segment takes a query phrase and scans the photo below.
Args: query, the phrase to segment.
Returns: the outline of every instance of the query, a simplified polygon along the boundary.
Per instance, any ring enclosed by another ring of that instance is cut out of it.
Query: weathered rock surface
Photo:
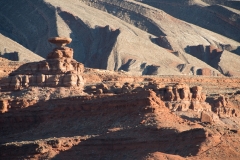
[[[54,43],[60,45],[60,48],[56,48],[48,55],[47,60],[42,61],[38,62],[27,63],[22,65],[16,70],[10,73],[8,77],[3,78],[1,81],[1,90],[18,90],[28,86],[57,87],[65,86],[66,87],[74,87],[74,86],[82,88],[84,84],[84,81],[81,75],[84,70],[84,64],[80,63],[73,59],[73,49],[63,46],[63,43],[70,43],[69,39],[64,40],[64,38],[58,38],[60,39],[55,39]],[[52,43],[52,38],[50,40]]]
[[[239,64],[240,66],[239,60],[240,62],[240,56],[237,55],[230,52],[223,47],[219,46],[219,48],[212,45],[208,46],[199,45],[197,46],[189,46],[186,48],[186,52],[201,60],[205,62],[214,68],[217,69],[223,74],[227,76],[240,76],[240,72],[238,69]],[[197,71],[199,75],[211,76],[216,74],[207,68],[202,68],[204,69],[200,69]],[[235,59],[234,61],[231,59]]]
[[[202,93],[202,87],[200,86],[195,86],[190,88],[188,85],[184,84],[176,84],[175,86],[171,87],[168,86],[166,89],[166,92],[163,97],[166,102],[166,106],[173,111],[186,111],[189,109],[191,109],[197,112],[206,111],[211,111],[211,106],[207,103],[205,102],[206,98],[206,95]]]
[[[213,101],[212,106],[213,109],[216,114],[218,114],[219,117],[232,117],[239,116],[239,112],[232,103],[232,102],[229,101],[229,98],[225,97],[224,95],[220,95],[217,99]]]
[[[123,84],[112,84],[114,85],[108,87],[105,83],[101,83],[95,86],[90,86],[86,87],[84,91],[89,94],[95,94],[112,93],[116,94],[133,93],[141,91],[150,90],[154,91],[165,103],[165,104],[170,110],[175,111],[186,111],[189,109],[191,109],[197,112],[206,111],[211,111],[211,106],[207,103],[206,102],[206,94],[202,92],[202,87],[200,86],[195,86],[190,88],[188,85],[180,83],[171,86],[167,86],[162,83],[150,82],[149,83],[144,85],[145,84],[133,83],[126,82]]]
[[[155,150],[149,145],[157,145],[160,151],[165,152],[165,147],[166,141],[171,144],[182,142],[185,144],[191,136],[196,138],[194,144],[202,143],[208,136],[203,129],[192,129],[183,120],[173,114],[165,107],[163,102],[156,95],[153,91],[143,91],[143,92],[114,95],[87,96],[75,97],[63,99],[58,99],[46,101],[41,101],[29,107],[25,108],[12,110],[0,116],[1,136],[0,140],[1,144],[0,149],[0,155],[4,158],[15,158],[31,156],[33,158],[43,157],[45,155],[49,158],[70,158],[79,157],[73,152],[80,151],[81,157],[90,158],[99,155],[99,147],[105,149],[100,153],[101,157],[123,159],[126,152],[128,152],[127,159],[131,157],[135,159],[146,157],[149,151],[143,151],[147,148]],[[188,155],[189,151],[195,153],[198,148],[195,144],[195,147],[188,147],[181,152],[180,155]],[[14,134],[18,134],[17,138],[21,143],[7,143],[11,138],[11,142],[16,140],[9,137]],[[173,130],[180,130],[180,126],[179,122],[183,123],[185,132],[178,134]],[[171,129],[167,129],[169,124],[162,124],[168,118],[175,127]],[[95,146],[94,152],[97,152],[90,156],[87,148]],[[52,126],[49,131],[50,134],[46,134],[42,127],[46,128],[46,125]],[[131,151],[131,147],[137,147],[137,154]],[[67,123],[72,123],[66,131],[64,127]],[[173,149],[166,152],[170,154],[175,152]],[[115,148],[109,150],[109,143]],[[152,141],[158,134],[156,143]],[[41,141],[34,141],[41,137]],[[101,142],[105,138],[109,141]],[[13,113],[19,116],[12,117]],[[119,152],[118,156],[113,152]],[[93,118],[94,122],[88,121]],[[35,134],[30,133],[31,129]],[[83,136],[73,136],[77,134]],[[103,123],[106,127],[102,128]],[[183,141],[182,137],[186,137]],[[59,151],[52,155],[55,151]],[[7,127],[11,124],[12,127]],[[97,134],[100,136],[93,136]],[[53,136],[57,138],[48,137]]]
[[[52,47],[45,41],[49,37],[57,35],[65,37],[71,37],[74,41],[68,46],[75,50],[74,58],[88,67],[112,70],[124,70],[136,75],[195,75],[216,76],[221,74],[234,76],[238,75],[238,71],[233,67],[230,69],[226,68],[231,66],[220,67],[225,69],[223,70],[215,68],[203,61],[191,55],[186,53],[187,46],[193,46],[202,45],[207,46],[212,45],[216,47],[223,46],[226,48],[231,48],[230,51],[237,53],[240,43],[215,33],[217,23],[207,30],[179,20],[166,13],[162,10],[154,8],[139,2],[127,0],[110,0],[92,1],[86,0],[69,2],[63,1],[48,0],[40,1],[29,1],[25,0],[21,2],[11,3],[11,1],[2,1],[0,11],[2,22],[0,32],[6,36],[11,38],[32,51],[44,57],[47,57],[47,51]],[[158,2],[169,7],[171,11],[177,11],[176,15],[185,13],[179,10],[179,5],[185,8],[192,8],[192,2],[184,1],[181,3],[175,1],[171,3],[162,0]],[[230,20],[221,17],[216,20],[227,20],[233,23],[233,29],[228,23],[224,29],[224,33],[227,29],[230,33],[224,35],[236,40],[237,30],[236,25],[237,21]],[[202,9],[209,9],[204,6],[198,7],[199,4],[194,1],[195,7],[198,8],[197,13]],[[217,11],[220,9],[228,10],[219,6],[210,8]],[[228,52],[226,57],[222,56],[222,61],[225,65],[224,59],[228,60]],[[231,13],[227,16],[232,16],[237,18],[237,13]],[[209,19],[205,24],[210,23],[215,19]],[[22,16],[16,18],[15,11]],[[234,58],[233,62],[237,64],[238,60]],[[26,21],[26,19],[31,19],[31,21]],[[222,29],[219,33],[223,34]],[[218,12],[217,16],[222,14]],[[203,27],[207,28],[209,24]],[[201,20],[197,22],[203,23]],[[186,15],[191,16],[191,14]]]
[[[1,78],[4,77],[8,76],[9,74],[10,73],[18,68],[20,67],[18,66],[20,66],[26,63],[27,62],[21,62],[11,61],[7,59],[3,58],[0,57],[0,76]]]
[[[137,0],[141,2],[162,10],[174,17],[198,26],[207,29],[225,36],[238,41],[240,40],[239,34],[237,34],[239,31],[239,2],[234,1],[220,0],[182,0],[169,2],[168,0],[161,0],[157,1],[153,0]],[[233,8],[238,8],[238,11]]]
[[[201,112],[201,119],[200,117],[201,121],[200,119],[201,122],[210,123],[219,122],[220,121],[218,116],[214,113],[212,112],[208,112],[205,111]]]
[[[230,117],[220,117],[217,122],[218,115],[206,110],[203,106],[206,98],[208,103],[212,105],[215,104],[207,100],[216,93],[229,92],[235,93],[229,95],[227,106],[231,103],[236,111],[240,102],[239,89],[239,78],[216,77],[170,76],[132,76],[125,72],[115,72],[106,70],[92,69],[86,68],[81,75],[86,79],[85,89],[90,95],[82,95],[77,88],[61,87],[27,87],[23,90],[11,92],[0,92],[0,125],[1,129],[0,136],[0,155],[5,159],[13,159],[26,158],[38,159],[47,158],[64,159],[69,158],[73,159],[78,158],[95,159],[99,157],[107,159],[147,159],[163,157],[178,159],[186,158],[191,159],[205,159],[210,156],[210,159],[238,159],[240,153],[236,151],[239,145],[238,138],[239,137],[240,121],[239,117],[234,116]],[[179,102],[182,107],[178,107],[179,111],[170,110],[165,106],[166,102],[174,104]],[[200,106],[195,111],[187,106],[195,101]],[[202,110],[209,115],[207,118],[202,117],[202,123],[201,118]],[[165,97],[173,101],[164,101]],[[171,92],[171,99],[166,95]]]

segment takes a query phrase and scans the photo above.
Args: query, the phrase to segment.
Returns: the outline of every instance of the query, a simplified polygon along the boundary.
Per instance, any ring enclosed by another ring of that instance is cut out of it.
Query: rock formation
[[[174,111],[186,111],[189,109],[193,109],[193,110],[198,112],[203,111],[211,111],[211,106],[207,103],[205,102],[206,98],[206,95],[201,92],[202,91],[202,87],[200,86],[195,86],[191,88],[191,92],[189,86],[185,84],[176,84],[175,86],[171,87],[166,87],[166,91],[164,94],[164,99],[162,100],[166,101],[166,106],[170,109]]]
[[[8,101],[3,99],[1,99],[0,102],[0,113],[4,113],[8,111]]]
[[[189,46],[184,50],[188,51],[186,52],[206,63],[214,68],[219,70],[223,75],[228,76],[239,76],[239,70],[237,70],[237,69],[239,65],[239,56],[230,52],[231,50],[229,45],[224,45],[220,44],[222,45],[217,47],[213,45],[206,46],[202,45],[194,46]],[[206,67],[198,69],[197,70],[197,75],[212,76],[217,74],[217,73]],[[238,60],[236,61],[231,61],[231,59]],[[231,65],[228,63],[231,62]]]
[[[18,90],[25,87],[31,86],[54,87],[83,87],[84,81],[81,75],[84,70],[84,64],[80,63],[73,59],[73,49],[65,46],[67,44],[71,42],[71,39],[69,38],[54,37],[49,39],[49,42],[56,44],[57,46],[53,51],[49,53],[46,60],[38,62],[27,63],[21,66],[16,70],[9,74],[9,76],[1,80],[1,90]]]
[[[219,118],[215,113],[211,112],[207,111],[209,112],[203,111],[201,114],[200,122],[201,120],[201,122],[210,123],[219,122],[220,121]]]
[[[180,1],[185,9],[183,10],[179,8],[179,2],[175,1],[169,4],[166,0],[162,0],[158,2],[143,1],[139,2],[134,1],[104,0],[81,0],[72,2],[55,0],[49,0],[41,1],[35,0],[30,2],[25,0],[27,3],[4,1],[0,2],[1,10],[0,8],[1,21],[6,23],[1,24],[1,28],[0,33],[7,37],[11,38],[30,50],[44,57],[51,46],[46,44],[45,38],[49,35],[56,35],[66,36],[70,34],[73,39],[71,46],[79,54],[74,56],[76,60],[82,62],[86,67],[114,70],[124,70],[136,75],[192,75],[215,76],[219,75],[236,76],[240,74],[236,67],[233,67],[226,62],[232,59],[234,66],[239,66],[239,56],[223,51],[223,53],[209,54],[199,47],[191,47],[200,45],[204,47],[212,45],[223,50],[223,48],[234,53],[239,53],[239,43],[230,39],[239,40],[239,31],[236,26],[237,20],[231,21],[232,17],[239,17],[236,13],[230,13],[218,12],[221,16],[216,15],[214,10],[211,12],[206,16],[202,9],[207,8],[196,5],[189,5],[188,0]],[[192,16],[193,20],[205,25],[202,29],[197,26],[178,20],[168,14],[173,12],[178,16]],[[19,52],[20,59],[27,59],[22,57],[24,52],[19,49],[9,50],[14,53],[14,51]],[[222,9],[227,12],[227,8],[219,6],[217,10]],[[197,14],[186,14],[185,10],[191,11]],[[194,15],[202,15],[200,20],[196,19]],[[7,14],[16,12],[22,15],[18,17],[14,14]],[[220,30],[219,34],[225,34],[227,38],[215,33]],[[146,2],[154,6],[152,7],[142,4]],[[7,49],[14,45],[5,45],[2,40],[3,46],[9,46]],[[0,52],[7,54],[4,50],[0,48]],[[169,10],[164,11],[167,4]],[[226,16],[224,20],[219,17]],[[220,21],[224,26],[219,25]],[[26,18],[31,20],[26,22]],[[225,22],[231,22],[229,25]],[[221,68],[217,67],[218,63]],[[208,28],[210,31],[203,28]]]
[[[171,86],[167,86],[169,87],[166,87],[166,92],[164,96],[164,100],[167,101],[173,101],[175,96],[173,92],[173,88]]]
[[[0,97],[0,157],[4,159],[74,159],[78,158],[93,159],[99,158],[108,159],[150,159],[154,155],[153,159],[164,159],[166,154],[174,155],[173,159],[207,159],[239,159],[238,143],[240,122],[239,117],[224,117],[218,118],[218,114],[211,112],[204,104],[208,105],[205,101],[207,96],[207,102],[211,104],[214,112],[215,102],[217,107],[230,107],[237,112],[240,101],[240,79],[223,77],[179,76],[143,76],[135,77],[128,74],[129,73],[86,68],[80,75],[86,80],[84,91],[90,95],[70,94],[70,90],[76,92],[77,87],[28,87],[20,91],[6,92],[1,92]],[[29,86],[31,79],[22,78],[17,77],[8,83]],[[46,85],[41,81],[47,80],[43,73],[36,78],[36,85]],[[59,74],[53,75],[66,74],[64,70],[58,70]],[[64,58],[65,57],[48,59],[47,61]],[[216,98],[213,102],[209,102],[209,98]],[[221,93],[227,93],[223,96],[217,97]],[[52,71],[52,65],[48,66]]]
[[[0,77],[5,77],[9,75],[9,73],[10,73],[18,68],[20,68],[18,67],[24,64],[24,62],[21,62],[11,61],[7,59],[3,58],[0,57],[0,72],[1,70],[0,75]]]
[[[235,108],[233,108],[233,105],[229,102],[228,98],[223,95],[220,95],[214,102],[212,106],[213,106],[213,111],[217,114],[218,114],[219,117],[233,117],[238,116],[237,112]]]
[[[206,111],[211,111],[211,106],[206,102],[206,94],[202,92],[202,87],[200,86],[195,86],[190,88],[188,85],[181,83],[177,83],[173,85],[168,85],[166,86],[160,83],[154,82],[149,82],[148,84],[142,85],[144,84],[134,83],[132,84],[128,82],[126,82],[121,85],[120,83],[116,83],[108,87],[105,83],[101,83],[95,86],[90,86],[86,87],[84,91],[87,93],[92,94],[101,94],[108,93],[119,94],[132,93],[139,92],[147,90],[151,90],[155,92],[161,100],[165,102],[165,104],[170,110],[175,111],[186,111],[189,109],[191,109],[197,112]]]

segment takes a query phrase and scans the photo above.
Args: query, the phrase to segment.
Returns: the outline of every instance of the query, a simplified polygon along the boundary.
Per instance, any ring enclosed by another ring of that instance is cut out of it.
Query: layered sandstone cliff
[[[202,87],[200,86],[194,86],[190,88],[188,85],[181,83],[171,84],[173,85],[169,86],[163,83],[150,82],[146,84],[125,82],[124,84],[116,83],[112,84],[114,85],[109,86],[103,83],[91,86],[87,86],[84,91],[90,94],[94,94],[97,95],[106,93],[121,94],[130,93],[134,93],[143,91],[147,90],[151,90],[155,92],[161,100],[163,100],[168,108],[173,111],[187,111],[191,109],[197,112],[206,111],[210,111],[212,110],[210,104],[206,103],[206,94],[202,92]]]

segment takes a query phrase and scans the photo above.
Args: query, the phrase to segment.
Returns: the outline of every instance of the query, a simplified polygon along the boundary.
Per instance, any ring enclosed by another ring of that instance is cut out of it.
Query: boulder
[[[207,111],[203,111],[202,113],[201,111],[201,119],[200,117],[201,122],[207,123],[211,123],[211,124],[215,122],[220,121],[219,118],[215,113]]]
[[[132,90],[133,89],[131,85],[129,85],[131,84],[127,82],[123,84],[125,85],[122,86],[121,92],[124,93],[130,93]]]
[[[71,38],[63,37],[52,37],[48,39],[49,42],[54,44],[58,46],[56,47],[63,47],[67,44],[71,43],[72,39]]]

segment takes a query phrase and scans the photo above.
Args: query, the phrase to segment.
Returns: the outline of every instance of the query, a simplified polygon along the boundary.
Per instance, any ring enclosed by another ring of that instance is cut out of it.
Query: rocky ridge
[[[84,91],[89,94],[76,93],[67,93],[78,89],[72,87],[68,88],[55,86],[49,87],[29,86],[17,91],[1,92],[1,113],[0,118],[2,130],[0,152],[1,157],[16,159],[22,158],[33,159],[59,159],[84,157],[88,159],[95,159],[99,157],[119,159],[148,159],[160,157],[171,157],[180,159],[213,158],[223,159],[227,158],[238,159],[238,133],[240,128],[239,109],[240,101],[238,91],[239,78],[201,77],[171,76],[161,77],[147,76],[143,77],[133,76],[126,72],[116,72],[104,70],[86,68],[81,74],[85,80]],[[220,90],[225,93],[229,91],[229,95],[216,95]],[[50,94],[56,97],[44,97]],[[226,149],[229,145],[230,150]]]
[[[189,1],[185,0],[180,4],[176,1],[169,3],[163,0],[160,1],[156,4],[151,1],[142,1],[140,2],[127,0],[101,1],[88,1],[88,0],[65,2],[67,1],[27,1],[13,3],[1,1],[1,18],[7,23],[1,24],[1,33],[15,40],[27,48],[44,57],[51,46],[46,41],[47,37],[58,35],[66,37],[70,37],[74,40],[70,45],[75,51],[74,58],[88,67],[118,71],[121,70],[127,71],[135,75],[210,75],[214,76],[222,74],[228,76],[238,76],[239,72],[236,68],[226,65],[226,61],[233,60],[232,64],[237,67],[239,60],[239,56],[234,55],[228,51],[238,54],[238,49],[239,43],[231,39],[237,40],[238,30],[238,13],[232,12],[219,12],[224,8],[220,6],[213,6],[210,8],[201,1]],[[204,50],[193,54],[189,53],[187,49],[192,46],[199,46],[197,45],[211,46],[224,51],[220,58],[216,58],[214,64],[208,63],[212,59],[206,60],[199,59],[199,55],[205,54]],[[197,8],[196,12],[201,14],[201,18],[198,22],[207,30],[197,26],[191,21],[186,20],[187,22],[182,21],[173,16],[182,14],[186,17],[188,11],[192,12],[193,8]],[[227,22],[224,31],[215,23],[210,25],[210,28],[205,27],[207,22],[214,22],[218,21],[225,22],[228,17],[234,17]],[[18,19],[12,14],[5,15],[5,13],[14,13],[13,10],[21,15]],[[180,6],[187,9],[183,11],[175,6]],[[23,5],[24,11],[16,6]],[[33,21],[26,21],[27,18],[31,19],[35,17]],[[159,8],[158,3],[162,4],[163,8]],[[225,7],[224,11],[231,11]],[[202,10],[212,10],[207,12],[203,12]],[[43,25],[36,25],[41,21]],[[173,14],[167,11],[175,11]],[[206,16],[201,13],[207,13]],[[203,17],[208,18],[205,21]],[[32,40],[37,38],[38,41]],[[19,25],[19,28],[14,27]]]
[[[1,148],[0,152],[1,156],[15,159],[20,158],[40,159],[44,157],[50,159],[65,159],[66,157],[77,158],[78,156],[90,159],[94,159],[98,157],[124,159],[140,158],[147,159],[153,157],[169,157],[194,159],[207,157],[220,159],[225,158],[237,159],[239,155],[237,154],[238,142],[237,140],[239,127],[238,108],[240,101],[238,93],[230,96],[216,95],[213,99],[209,94],[211,87],[207,95],[202,92],[206,92],[205,87],[194,86],[198,83],[213,85],[213,81],[208,81],[206,77],[190,77],[192,81],[189,83],[192,87],[182,83],[173,83],[179,81],[189,81],[188,79],[180,78],[167,77],[164,83],[164,77],[155,78],[153,77],[135,77],[135,80],[131,83],[124,81],[131,78],[125,73],[114,73],[117,75],[112,75],[111,71],[103,71],[91,69],[86,69],[82,75],[86,79],[85,90],[90,95],[79,95],[59,98],[60,94],[65,95],[67,90],[61,91],[57,97],[48,99],[36,99],[31,101],[20,96],[16,99],[1,101],[1,107],[6,105],[8,109],[0,115],[1,126],[2,130],[1,135]],[[37,87],[33,88],[29,86],[32,95],[36,92],[38,97],[46,93],[42,87]],[[229,87],[222,85],[222,87],[231,88],[238,79],[232,80],[228,77],[223,80],[229,80]],[[93,82],[104,77],[104,81],[93,86]],[[23,90],[12,92],[13,95],[25,91]],[[99,79],[94,78],[87,77],[91,75],[99,76]],[[52,94],[58,94],[57,86]],[[231,151],[224,149],[226,145],[230,147]],[[228,109],[235,109],[235,113],[231,112],[233,111]],[[117,78],[114,81],[111,77]],[[4,92],[0,92],[2,97]],[[221,149],[221,154],[217,151]],[[179,107],[170,107],[171,105]],[[239,103],[236,103],[237,98]]]

